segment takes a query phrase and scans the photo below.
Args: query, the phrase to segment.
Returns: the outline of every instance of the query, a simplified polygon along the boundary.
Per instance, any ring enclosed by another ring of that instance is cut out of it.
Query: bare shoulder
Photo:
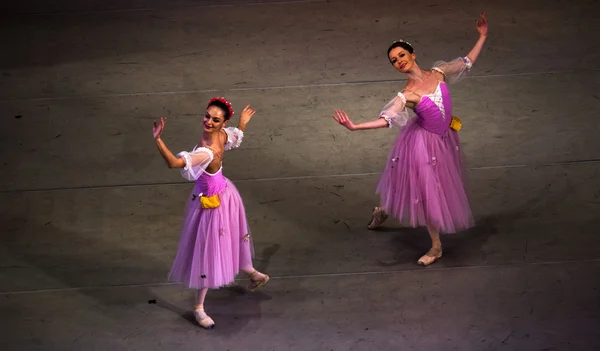
[[[219,134],[219,139],[220,143],[226,144],[224,143],[226,143],[228,139],[228,135],[226,131],[223,129],[222,128]]]
[[[215,145],[215,147],[222,156],[225,150],[225,144],[226,144],[228,140],[228,136],[226,132],[223,130],[222,129],[219,133],[218,138],[218,144]]]
[[[225,146],[228,141],[228,136],[227,132],[223,129],[219,132],[218,137],[218,146],[220,150],[224,150]]]
[[[439,81],[445,81],[445,74],[439,68],[433,67],[435,68],[431,69],[431,74]]]

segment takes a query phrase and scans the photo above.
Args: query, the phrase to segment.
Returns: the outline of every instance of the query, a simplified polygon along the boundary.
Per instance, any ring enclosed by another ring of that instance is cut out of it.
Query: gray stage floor
[[[600,350],[600,181],[600,82],[598,41],[600,5],[593,1],[430,1],[418,2],[382,1],[69,1],[47,2],[31,0],[2,5],[0,119],[0,223],[0,350]],[[460,134],[468,164],[469,192],[478,227],[443,239],[445,256],[431,267],[421,268],[415,262],[429,247],[426,230],[405,228],[391,219],[377,232],[365,228],[376,201],[375,187],[397,129],[349,133],[330,118],[334,108],[345,108],[356,121],[371,120],[405,83],[386,59],[387,46],[402,37],[415,45],[421,66],[467,54],[477,37],[473,21],[485,10],[491,27],[487,43],[469,78],[451,87],[457,115],[464,121]],[[267,288],[251,294],[236,286],[209,293],[205,306],[218,325],[209,332],[196,326],[191,315],[193,292],[165,280],[177,247],[185,202],[192,185],[165,166],[150,136],[153,118],[168,116],[164,140],[174,152],[193,147],[201,131],[200,119],[209,97],[223,95],[232,101],[237,112],[250,103],[259,111],[249,126],[242,147],[226,154],[224,173],[235,182],[244,199],[255,242],[257,268],[273,276]]]

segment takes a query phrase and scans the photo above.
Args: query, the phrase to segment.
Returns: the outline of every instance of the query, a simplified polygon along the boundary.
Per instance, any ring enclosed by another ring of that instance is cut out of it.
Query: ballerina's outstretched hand
[[[345,111],[336,109],[334,115],[332,115],[333,119],[343,126],[352,131],[356,130],[356,126],[355,125],[350,119]]]
[[[252,117],[256,112],[255,110],[250,107],[250,105],[247,105],[242,112],[240,118],[240,122],[246,124],[249,122]]]
[[[488,25],[487,21],[485,17],[485,12],[484,12],[480,14],[480,19],[478,20],[476,20],[476,28],[480,35],[486,37],[488,32]]]
[[[154,121],[153,132],[154,139],[156,139],[160,138],[161,135],[164,130],[165,122],[166,118],[162,117],[160,119],[160,124],[158,124],[158,126],[156,121]]]
[[[247,105],[243,110],[241,113],[239,122],[238,127],[239,130],[244,131],[246,126],[256,112],[255,110],[250,107],[250,105]]]

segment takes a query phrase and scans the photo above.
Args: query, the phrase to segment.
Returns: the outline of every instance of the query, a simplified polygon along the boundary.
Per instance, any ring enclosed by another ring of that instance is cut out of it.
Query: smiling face
[[[415,53],[411,53],[403,47],[399,46],[390,50],[388,56],[390,61],[393,65],[399,72],[404,73],[409,72],[414,65],[416,57]]]
[[[225,111],[217,106],[212,105],[207,108],[203,121],[204,131],[208,133],[212,133],[217,132],[223,128],[227,123],[225,119]]]

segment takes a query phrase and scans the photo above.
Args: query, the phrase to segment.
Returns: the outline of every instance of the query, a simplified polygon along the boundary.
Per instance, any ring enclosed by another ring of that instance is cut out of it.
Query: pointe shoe
[[[253,291],[261,287],[263,287],[267,284],[270,279],[270,278],[267,274],[262,273],[264,277],[260,280],[256,280],[254,279],[259,273],[258,271],[254,270],[255,271],[250,274],[250,282],[248,288],[248,290],[252,292]]]
[[[194,311],[194,316],[196,320],[201,327],[205,329],[210,329],[214,328],[215,324],[211,317],[206,314],[203,308],[204,307],[197,307]]]
[[[375,229],[385,222],[387,220],[388,216],[384,210],[379,207],[375,207],[373,210],[373,213],[371,218],[368,224],[367,228],[371,230]]]
[[[418,260],[418,264],[423,266],[427,266],[433,263],[442,256],[442,249],[440,248],[431,248],[429,251]]]

